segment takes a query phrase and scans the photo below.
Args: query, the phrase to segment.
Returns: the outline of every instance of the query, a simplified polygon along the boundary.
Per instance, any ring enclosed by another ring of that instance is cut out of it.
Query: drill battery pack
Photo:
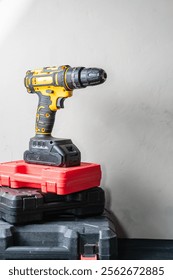
[[[16,189],[12,189],[8,187],[0,187],[0,218],[10,223],[15,224],[31,223],[36,221],[49,220],[58,216],[64,216],[71,215],[79,217],[90,216],[98,215],[103,213],[104,209],[105,201],[105,197],[103,189],[97,187],[83,191],[71,194],[65,195],[58,195],[50,193],[43,193],[38,189],[30,189],[26,188]]]
[[[23,225],[12,225],[0,219],[0,259],[8,259],[12,260],[27,259],[33,260],[37,259],[70,260],[102,260],[117,259],[117,237],[114,223],[112,222],[112,218],[107,216],[105,213],[103,215],[81,219],[69,217],[68,218],[58,219],[52,221]]]
[[[29,164],[22,160],[19,160],[0,164],[0,186],[7,186],[13,188],[22,188],[24,187],[41,189],[42,192],[47,193],[55,193],[59,195],[64,195],[84,190],[95,187],[100,185],[101,177],[101,168],[99,164],[91,163],[83,163],[79,166],[71,167],[62,167],[48,166],[36,164]]]

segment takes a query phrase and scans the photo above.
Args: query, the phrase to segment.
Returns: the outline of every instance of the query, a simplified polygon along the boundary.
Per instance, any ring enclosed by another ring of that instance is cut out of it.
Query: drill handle
[[[55,119],[55,117],[56,111],[52,111],[49,107],[49,106],[51,103],[50,96],[46,96],[41,94],[42,93],[37,92],[38,98],[39,96],[39,101],[36,114],[36,120],[35,129],[36,135],[49,135],[51,136],[52,131]]]

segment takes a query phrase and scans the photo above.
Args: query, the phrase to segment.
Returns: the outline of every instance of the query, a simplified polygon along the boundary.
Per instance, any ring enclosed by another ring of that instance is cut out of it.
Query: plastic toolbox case
[[[52,217],[52,215],[61,215],[68,214],[78,216],[97,215],[102,214],[104,210],[105,198],[103,189],[97,187],[83,191],[71,194],[65,195],[59,195],[47,193],[47,194],[41,192],[40,189],[31,189],[27,188],[21,189],[12,189],[8,187],[0,187],[0,217],[6,221],[13,224],[40,221],[44,219],[48,219]]]
[[[61,195],[69,194],[75,192],[81,191],[87,189],[100,185],[101,177],[101,168],[99,164],[89,163],[83,163],[79,166],[73,167],[60,167],[31,164],[26,163],[22,160],[19,160],[0,164],[0,186],[7,186],[13,188],[29,187],[30,188],[41,188],[42,192],[48,192],[55,193]]]
[[[36,224],[15,226],[4,221],[0,220],[0,259],[47,259],[62,260],[66,259],[70,260],[81,259],[98,259],[100,260],[117,259],[117,238],[114,224],[111,220],[111,218],[106,215],[101,215],[99,216],[81,219],[73,218],[60,219],[49,222]]]

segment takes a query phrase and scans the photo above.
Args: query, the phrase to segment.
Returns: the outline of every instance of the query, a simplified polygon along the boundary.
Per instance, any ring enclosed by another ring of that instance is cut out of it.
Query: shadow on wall
[[[110,206],[112,202],[111,195],[111,191],[106,188],[104,191],[105,191],[105,195],[106,199],[105,208],[108,213],[110,213],[111,217],[112,220],[115,225],[116,231],[118,238],[128,238],[128,235],[125,229],[125,228],[121,222],[115,214],[111,211],[109,206]]]
[[[124,174],[124,178],[119,178],[116,184],[117,188],[111,189],[106,188],[105,192],[106,198],[106,208],[112,212],[110,209],[114,209],[113,216],[117,231],[118,238],[149,238],[153,239],[157,238],[162,239],[170,239],[171,232],[166,230],[169,222],[171,220],[171,216],[168,212],[172,213],[173,211],[170,207],[165,207],[164,202],[162,205],[162,201],[159,189],[157,194],[155,191],[156,187],[155,185],[152,191],[153,184],[145,179],[145,173],[142,178],[142,174],[132,176],[132,174]],[[164,194],[163,197],[164,200]]]

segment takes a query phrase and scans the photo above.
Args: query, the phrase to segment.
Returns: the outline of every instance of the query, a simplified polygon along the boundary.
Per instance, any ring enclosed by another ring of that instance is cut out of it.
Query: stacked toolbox
[[[48,193],[47,194],[43,193],[38,189],[29,189],[25,188],[21,189],[12,189],[8,187],[0,187],[0,218],[10,223],[15,224],[24,224],[37,221],[41,221],[46,219],[50,219],[54,216],[71,215],[78,217],[83,217],[88,216],[99,215],[103,213],[105,200],[104,195],[103,189],[97,187],[87,190],[80,192],[74,193],[67,195],[59,195]]]
[[[0,259],[83,259],[115,259],[117,254],[117,243],[115,227],[110,216],[104,211],[105,199],[104,190],[99,187],[101,178],[101,172],[100,165],[94,164],[81,164],[81,166],[69,168],[47,167],[40,165],[30,165],[21,161],[0,164],[0,216],[1,220],[0,225]],[[55,182],[55,177],[59,179]]]
[[[72,167],[65,167],[49,166],[37,164],[29,164],[22,160],[18,160],[20,161],[15,161],[3,163],[0,164],[0,186],[6,186],[19,189],[24,187],[33,188],[37,188],[41,189],[45,193],[55,193],[60,195],[64,195],[84,190],[95,187],[100,185],[101,177],[101,168],[99,164],[89,163],[82,163],[78,166]]]
[[[70,260],[81,259],[83,260],[88,259],[93,260],[98,259],[103,260],[116,259],[116,235],[114,226],[111,220],[105,215],[101,215],[88,218],[78,219],[70,217],[56,219],[52,221],[23,225],[12,225],[4,221],[0,220],[0,259],[50,259],[61,260],[66,259]]]

